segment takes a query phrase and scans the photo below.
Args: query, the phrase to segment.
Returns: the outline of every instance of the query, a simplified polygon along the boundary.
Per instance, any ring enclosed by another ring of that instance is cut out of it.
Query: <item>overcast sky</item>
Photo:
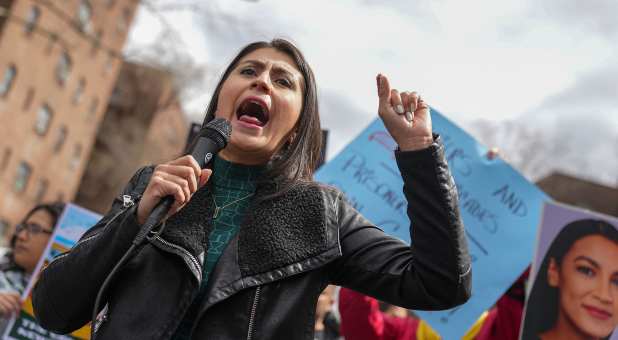
[[[236,0],[182,1],[154,1],[163,12],[165,20],[178,34],[172,45],[189,53],[196,63],[209,66],[203,92],[184,105],[193,120],[200,120],[215,82],[223,68],[241,47],[252,41],[283,37],[292,40],[302,49],[316,73],[319,91],[323,126],[331,131],[328,153],[331,157],[353,138],[374,118],[376,110],[375,76],[379,71],[389,76],[395,88],[419,91],[431,105],[462,126],[469,126],[478,118],[495,122],[525,122],[530,125],[564,129],[565,135],[581,138],[586,148],[604,145],[594,159],[602,162],[601,167],[610,169],[588,177],[599,177],[602,182],[617,185],[618,169],[618,22],[614,17],[618,10],[618,0],[536,0],[464,1],[449,0],[417,1],[389,0],[319,0],[305,1],[271,0],[248,1]],[[143,7],[138,13],[129,38],[128,49],[142,48],[156,41],[164,23]],[[605,129],[601,135],[593,134],[599,125]],[[199,7],[182,7],[197,2]],[[557,136],[550,142],[559,143]]]

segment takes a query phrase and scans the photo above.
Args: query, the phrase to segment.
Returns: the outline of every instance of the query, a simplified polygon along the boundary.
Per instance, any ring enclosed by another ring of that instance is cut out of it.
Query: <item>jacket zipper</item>
[[[54,258],[46,267],[58,260],[69,255],[72,249],[77,247],[86,242],[96,238],[101,235],[101,234],[112,222],[116,220],[118,216],[119,216],[125,212],[135,204],[135,202],[131,196],[127,195],[123,195],[123,208],[110,219],[100,231],[78,242],[68,251]]]
[[[100,328],[109,318],[109,304],[106,304],[102,310],[97,316],[94,326],[94,333],[97,333]]]
[[[250,315],[250,318],[248,327],[247,340],[251,340],[253,337],[253,331],[256,313],[260,295],[261,286],[257,286],[252,307]]]
[[[162,249],[175,254],[183,258],[188,258],[193,265],[193,268],[189,268],[196,278],[198,282],[198,284],[201,283],[202,275],[202,270],[198,260],[188,251],[184,248],[168,241],[164,239],[157,235],[151,241],[156,245],[157,242],[159,242],[163,245]]]

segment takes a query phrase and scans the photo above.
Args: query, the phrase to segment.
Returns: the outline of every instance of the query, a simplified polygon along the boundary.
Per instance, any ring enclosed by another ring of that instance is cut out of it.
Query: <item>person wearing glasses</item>
[[[4,330],[6,323],[11,316],[19,312],[21,305],[20,297],[24,290],[49,240],[55,225],[64,207],[64,203],[39,204],[31,209],[17,226],[10,242],[10,247],[0,259],[0,331]]]

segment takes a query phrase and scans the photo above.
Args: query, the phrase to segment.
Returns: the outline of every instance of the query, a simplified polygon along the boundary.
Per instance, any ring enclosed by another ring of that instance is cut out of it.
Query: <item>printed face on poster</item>
[[[68,204],[59,219],[48,244],[34,272],[38,273],[57,256],[67,251],[76,244],[80,237],[102,217],[97,214],[73,204]],[[38,340],[43,339],[65,340],[82,339],[90,339],[90,329],[88,325],[68,335],[61,335],[52,333],[42,328],[36,321],[34,314],[32,303],[32,291],[38,275],[33,275],[22,296],[22,309],[17,317],[11,319],[1,339],[17,340],[34,339]]]
[[[608,216],[557,203],[547,203],[544,207],[538,234],[538,240],[530,280],[531,284],[528,295],[521,335],[524,340],[535,340],[550,336],[562,339],[583,337],[593,339],[618,339],[618,219]]]

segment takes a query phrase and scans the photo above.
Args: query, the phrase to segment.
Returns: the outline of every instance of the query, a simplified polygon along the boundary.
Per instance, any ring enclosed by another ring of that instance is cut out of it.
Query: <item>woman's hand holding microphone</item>
[[[166,218],[172,215],[181,209],[190,199],[197,190],[207,183],[212,173],[212,169],[201,169],[196,160],[190,155],[186,155],[169,162],[156,166],[148,185],[143,194],[138,206],[137,215],[139,225],[143,225],[153,209],[162,198],[170,195],[174,197],[175,201],[170,210]]]

